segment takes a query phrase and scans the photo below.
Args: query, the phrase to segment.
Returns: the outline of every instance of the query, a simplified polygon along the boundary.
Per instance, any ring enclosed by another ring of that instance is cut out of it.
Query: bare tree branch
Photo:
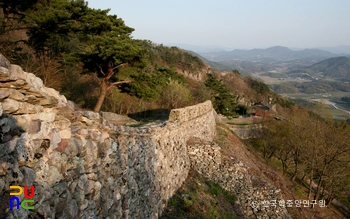
[[[131,80],[127,80],[115,82],[110,85],[112,85],[116,86],[117,85],[126,83],[130,83],[134,81],[133,79],[129,79]]]
[[[129,79],[131,80],[127,80],[115,82],[111,84],[108,86],[108,90],[116,86],[121,84],[130,83],[134,81],[133,79]]]
[[[112,71],[113,69],[113,71],[118,68],[121,67],[128,65],[128,63],[123,63],[118,65],[114,67],[113,67]]]
[[[100,71],[100,72],[104,77],[106,75],[103,71],[101,67],[99,67]]]

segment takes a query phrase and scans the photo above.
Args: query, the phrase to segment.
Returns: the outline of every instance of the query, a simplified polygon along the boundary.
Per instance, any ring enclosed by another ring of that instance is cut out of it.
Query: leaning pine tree
[[[126,65],[137,62],[142,63],[141,49],[140,42],[132,39],[130,35],[135,30],[129,27],[124,24],[123,20],[114,15],[108,15],[108,10],[102,10],[90,9],[86,15],[81,20],[82,27],[80,27],[79,34],[80,41],[84,47],[83,51],[79,53],[79,56],[84,65],[84,69],[89,73],[95,73],[99,79],[100,83],[100,94],[97,102],[94,108],[95,113],[99,111],[108,92],[114,87],[121,84],[133,82],[129,79],[120,80],[117,75],[118,69]]]
[[[112,88],[121,84],[132,82],[126,78],[122,79],[117,77],[118,69],[128,64],[143,63],[141,57],[141,41],[134,40],[130,37],[134,29],[125,25],[124,21],[115,15],[109,15],[109,10],[92,9],[88,7],[87,3],[83,0],[75,0],[71,1],[63,0],[45,0],[39,2],[31,15],[30,12],[26,18],[28,25],[28,44],[34,49],[36,54],[46,57],[52,56],[57,59],[61,59],[61,63],[70,62],[75,63],[79,61],[83,63],[84,69],[83,73],[94,74],[99,78],[100,84],[100,95],[94,109],[97,113],[99,111],[107,94]]]

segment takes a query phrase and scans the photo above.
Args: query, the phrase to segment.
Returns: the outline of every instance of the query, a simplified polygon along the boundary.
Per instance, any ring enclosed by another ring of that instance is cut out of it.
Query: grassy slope
[[[193,170],[191,170],[184,184],[168,202],[168,206],[165,210],[161,218],[178,219],[178,218],[199,219],[208,219],[213,218],[232,219],[241,218],[238,210],[235,205],[236,197],[224,190],[218,185],[207,180]]]

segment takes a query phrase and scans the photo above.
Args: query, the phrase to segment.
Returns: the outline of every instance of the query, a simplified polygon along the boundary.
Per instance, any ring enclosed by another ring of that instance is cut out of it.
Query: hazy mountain
[[[261,61],[284,61],[302,59],[317,59],[321,60],[336,56],[335,54],[329,52],[316,49],[307,49],[296,51],[290,50],[289,48],[280,46],[271,47],[271,48],[264,49],[238,50],[238,49],[228,52],[223,51],[219,52],[201,53],[199,54],[211,61],[225,61],[232,60]]]
[[[319,47],[315,49],[318,49],[326,51],[336,54],[350,54],[350,46],[342,45],[341,46],[333,47]]]
[[[217,62],[210,61],[197,53],[189,50],[184,50],[187,52],[193,55],[198,57],[199,58],[205,63],[206,63],[212,68],[222,71],[227,71],[234,70],[228,66],[225,65]]]
[[[326,77],[339,80],[350,80],[350,58],[348,57],[343,56],[341,57],[335,57],[324,60],[313,65],[308,67],[302,68],[298,70],[287,73],[289,74],[306,73],[313,77],[317,77],[321,78]]]
[[[206,46],[196,45],[187,44],[179,43],[170,43],[172,44],[167,44],[167,46],[175,46],[185,50],[193,51],[197,53],[201,53],[216,52],[220,52],[229,51],[230,49],[226,47],[226,48],[221,46],[213,45]]]

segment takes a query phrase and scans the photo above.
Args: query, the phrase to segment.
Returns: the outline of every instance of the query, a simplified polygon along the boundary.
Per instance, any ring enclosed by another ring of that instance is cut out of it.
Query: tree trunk
[[[96,104],[94,108],[94,112],[99,112],[101,108],[105,98],[107,94],[108,88],[107,81],[104,77],[101,82],[100,89],[100,95]]]
[[[108,74],[104,74],[104,76],[101,80],[100,91],[100,95],[96,104],[94,108],[94,112],[99,112],[101,108],[105,98],[109,89],[109,87],[108,83],[109,79],[113,76],[114,72],[112,67],[110,63],[108,61],[106,64],[107,71],[106,73]]]
[[[282,162],[283,171],[283,175],[286,175],[288,168],[287,162],[288,161],[284,160]]]
[[[282,171],[284,176],[285,174],[286,170],[285,172],[286,167],[284,166],[286,166],[284,162],[282,160]]]
[[[323,182],[322,177],[321,175],[320,178],[319,178],[315,194],[314,195],[314,200],[317,200],[319,198],[321,189],[323,188],[321,188],[322,186],[322,180]]]
[[[106,64],[107,70],[107,74],[105,74],[102,72],[104,75],[104,76],[101,80],[100,91],[101,89],[100,95],[94,109],[95,112],[99,112],[101,108],[105,98],[109,90],[110,90],[114,87],[121,84],[128,83],[132,82],[134,80],[127,80],[115,82],[113,83],[109,82],[109,80],[114,74],[115,72],[113,71],[117,68],[127,65],[127,63],[124,63],[117,66],[113,68],[112,67],[109,62]]]
[[[303,175],[300,180],[302,182],[303,182],[307,174],[306,173],[304,169]]]
[[[292,181],[295,181],[298,171],[298,167],[299,161],[298,162],[299,157],[299,153],[298,151],[294,152],[296,153],[294,156],[294,170],[293,174],[291,178]],[[299,150],[298,148],[297,150]]]
[[[310,179],[309,183],[308,194],[308,199],[311,200],[311,196],[313,189],[312,190],[313,178],[313,169],[312,167],[310,174],[310,178],[309,181]]]

